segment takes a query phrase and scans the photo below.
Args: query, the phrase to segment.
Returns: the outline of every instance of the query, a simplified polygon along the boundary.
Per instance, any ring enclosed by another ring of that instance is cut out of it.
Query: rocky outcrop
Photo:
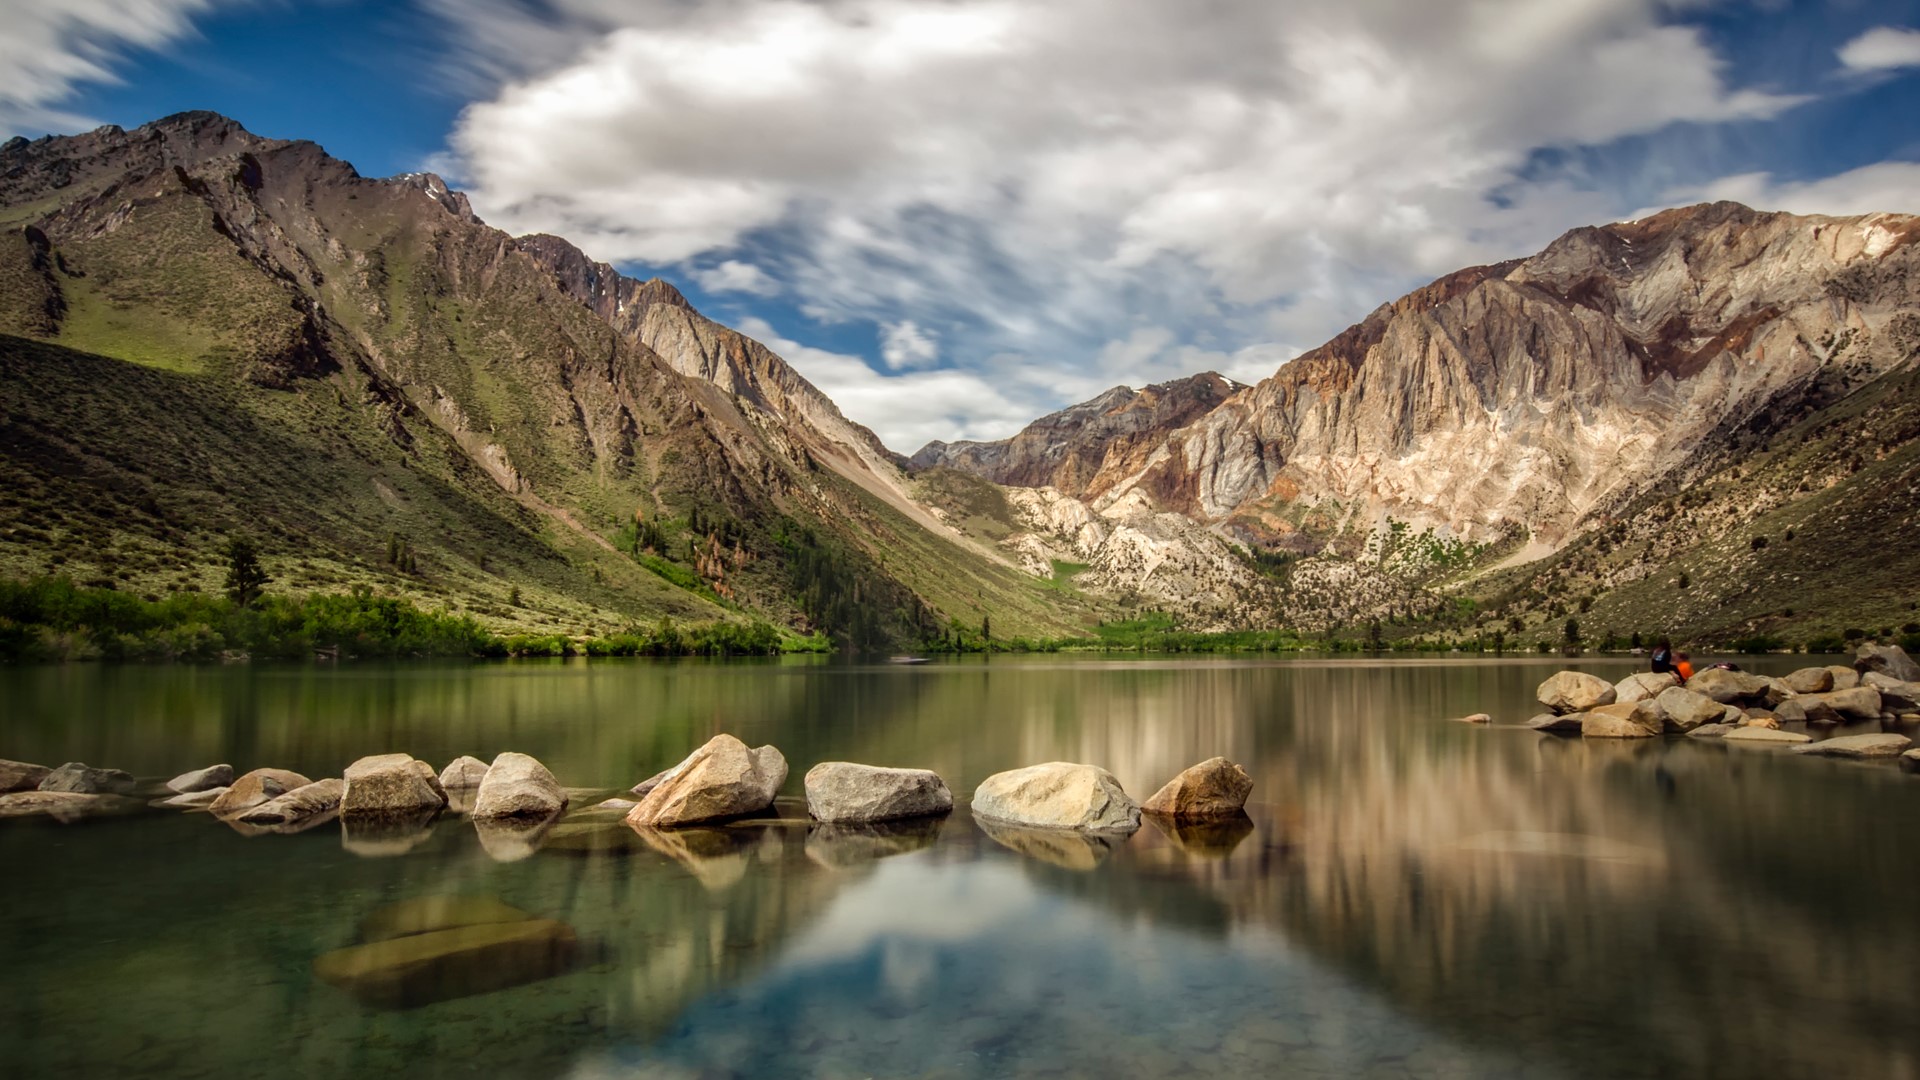
[[[183,794],[230,786],[233,782],[235,775],[232,765],[223,763],[184,773],[176,776],[167,782],[166,787],[173,792]]]
[[[270,768],[254,769],[236,778],[227,791],[207,806],[211,812],[222,817],[229,817],[266,802],[287,792],[312,783],[310,779],[293,771]]]
[[[1147,813],[1181,819],[1230,817],[1241,814],[1253,786],[1253,779],[1241,765],[1216,756],[1186,769],[1151,796],[1140,808]],[[1476,722],[1490,722],[1490,718]]]
[[[1782,681],[1796,694],[1807,694],[1822,693],[1835,689],[1833,671],[1825,667],[1810,667],[1797,670],[1784,677]]]
[[[1667,689],[1679,685],[1678,677],[1670,673],[1641,672],[1627,677],[1615,685],[1615,703],[1626,703],[1654,698]]]
[[[235,815],[237,820],[254,825],[287,825],[305,821],[317,815],[330,814],[339,810],[346,784],[340,779],[328,778],[297,788]]]
[[[788,773],[787,760],[771,745],[752,749],[730,734],[715,736],[657,781],[627,816],[628,824],[641,827],[669,827],[755,814],[768,809]]]
[[[1766,678],[1748,673],[1716,668],[1710,668],[1696,673],[1686,684],[1686,688],[1723,704],[1769,704],[1774,695],[1772,683]]]
[[[1871,687],[1863,686],[1847,690],[1800,696],[1781,702],[1775,710],[1784,719],[1801,719],[1813,723],[1833,723],[1875,720],[1881,715],[1882,707],[1880,694]],[[1789,714],[1793,711],[1797,711],[1797,717]]]
[[[1581,729],[1582,736],[1605,738],[1640,738],[1656,736],[1662,733],[1664,726],[1663,713],[1653,702],[1643,701],[1602,705],[1582,713]]]
[[[1920,682],[1920,666],[1898,645],[1867,644],[1857,649],[1854,666],[1860,673],[1876,672],[1903,682]]]
[[[503,752],[494,759],[476,793],[471,814],[476,821],[515,818],[545,819],[558,814],[568,805],[569,796],[546,767],[532,756],[514,752]]]
[[[803,782],[809,815],[821,822],[858,824],[949,813],[953,805],[952,794],[942,779],[930,770],[880,767],[846,762],[821,762],[807,771]]]
[[[1912,739],[1904,735],[1888,733],[1839,736],[1792,747],[1795,753],[1815,755],[1858,758],[1871,757],[1897,757],[1912,746]]]
[[[52,770],[45,766],[9,760],[0,759],[0,794],[36,790],[41,782]]]
[[[69,762],[49,771],[39,782],[38,790],[45,792],[61,792],[87,794],[128,794],[135,789],[136,779],[122,770],[91,767],[79,762]]]
[[[1920,682],[1904,681],[1875,671],[1866,673],[1863,677],[1863,686],[1877,692],[1883,708],[1910,710],[1920,708]]]
[[[1654,701],[1664,718],[1664,729],[1671,733],[1685,734],[1704,724],[1722,722],[1727,707],[1705,695],[1679,686],[1673,686],[1661,692]]]
[[[1110,773],[1094,765],[1054,762],[993,774],[976,788],[971,804],[974,815],[1005,823],[1052,828],[1101,830],[1132,830],[1139,826],[1140,808]]]
[[[447,796],[431,766],[402,752],[361,757],[347,767],[343,774],[345,787],[340,803],[341,815],[349,817],[411,814],[423,810],[438,810],[447,804]]]
[[[1551,711],[1560,714],[1584,712],[1597,707],[1615,703],[1615,688],[1604,680],[1592,675],[1573,671],[1562,671],[1550,677],[1539,685],[1536,692],[1537,701]]]

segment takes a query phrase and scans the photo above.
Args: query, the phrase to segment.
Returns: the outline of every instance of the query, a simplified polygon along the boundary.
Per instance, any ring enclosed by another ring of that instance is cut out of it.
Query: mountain
[[[480,222],[465,199],[429,173],[369,180],[311,143],[260,138],[215,113],[186,113],[137,128],[5,143],[0,159],[0,482],[12,527],[0,532],[0,568],[19,574],[56,568],[149,594],[213,586],[212,552],[233,532],[257,536],[283,587],[373,586],[473,614],[501,627],[579,633],[644,619],[765,620],[875,648],[977,623],[988,610],[1003,633],[1069,633],[1097,615],[1087,603],[1043,587],[1002,554],[961,535],[912,499],[901,463],[766,348],[697,314],[669,284],[629,281],[552,237],[513,238]]]
[[[1806,217],[1717,203],[1667,211],[1638,221],[1572,230],[1534,257],[1457,271],[1395,301],[1265,379],[1163,426],[1093,422],[1131,404],[1113,393],[1045,419],[1004,443],[929,448],[914,458],[1081,501],[1091,517],[1175,515],[1279,562],[1284,619],[1321,627],[1403,615],[1434,620],[1460,600],[1515,611],[1526,630],[1572,609],[1559,557],[1515,575],[1513,567],[1638,536],[1657,550],[1630,569],[1593,570],[1581,578],[1581,607],[1630,627],[1672,625],[1709,633],[1753,632],[1858,616],[1899,621],[1907,602],[1821,591],[1819,609],[1792,610],[1797,581],[1815,571],[1866,582],[1914,580],[1911,501],[1887,494],[1913,490],[1912,374],[1920,333],[1920,220],[1910,216]],[[1730,564],[1700,547],[1726,529],[1740,533],[1741,562],[1773,559],[1747,526],[1817,499],[1848,507],[1849,535],[1883,537],[1878,556],[1865,550],[1826,551],[1801,571]],[[1695,557],[1717,568],[1681,603],[1603,598]],[[1753,573],[1776,581],[1772,615],[1734,612]],[[1492,632],[1494,623],[1465,620],[1454,628]]]

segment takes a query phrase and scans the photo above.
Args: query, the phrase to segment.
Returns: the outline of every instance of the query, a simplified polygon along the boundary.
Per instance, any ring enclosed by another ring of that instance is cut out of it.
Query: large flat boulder
[[[1187,768],[1162,787],[1141,806],[1145,812],[1180,819],[1229,817],[1241,814],[1254,782],[1243,766],[1217,756]]]
[[[1680,685],[1678,677],[1671,673],[1642,672],[1631,675],[1615,684],[1615,703],[1627,703],[1654,698],[1666,689]]]
[[[0,818],[46,816],[66,824],[94,817],[122,814],[141,809],[146,805],[140,800],[113,793],[96,793],[37,790],[0,794]]]
[[[130,794],[136,786],[136,778],[122,770],[92,767],[78,762],[69,762],[49,771],[39,782],[37,790],[48,792],[60,792],[90,794]]]
[[[235,774],[232,765],[221,763],[181,774],[166,782],[167,789],[179,794],[199,792],[217,788],[229,787],[234,782]]]
[[[626,817],[628,824],[639,827],[673,827],[758,813],[770,807],[789,770],[785,757],[772,745],[751,749],[729,733],[715,736],[658,779]]]
[[[922,769],[892,768],[845,762],[821,762],[808,771],[803,781],[809,815],[822,822],[866,823],[949,813],[953,805],[951,790],[935,772]]]
[[[1715,722],[1701,725],[1686,733],[1690,738],[1720,738],[1737,729],[1738,725]]]
[[[569,796],[546,767],[530,755],[510,751],[501,753],[494,759],[476,793],[471,816],[478,820],[491,820],[509,818],[546,818],[560,813],[568,805]]]
[[[1920,682],[1903,681],[1878,672],[1869,672],[1862,677],[1862,686],[1875,690],[1880,696],[1883,708],[1910,710],[1920,708]]]
[[[230,817],[312,782],[308,777],[288,770],[264,768],[253,770],[236,778],[228,790],[208,805],[209,811],[219,816]]]
[[[237,820],[254,825],[284,825],[297,823],[322,814],[329,814],[337,810],[340,805],[345,785],[341,779],[328,778],[294,789],[235,815]]]
[[[1581,712],[1615,702],[1615,690],[1613,686],[1597,676],[1573,671],[1562,671],[1542,682],[1536,690],[1537,700],[1549,710],[1558,714]]]
[[[38,790],[40,784],[52,770],[48,767],[36,764],[0,759],[0,794]]]
[[[1140,808],[1110,773],[1093,765],[1052,762],[994,774],[977,787],[971,803],[974,815],[1012,824],[1056,828],[1131,831],[1139,826]]]
[[[405,815],[428,809],[437,810],[446,805],[447,798],[432,767],[403,752],[362,757],[347,767],[343,774],[345,788],[339,805],[343,817]]]
[[[1686,688],[1724,704],[1771,704],[1774,695],[1772,681],[1762,676],[1719,668],[1709,668],[1698,672],[1686,683]]]
[[[1663,715],[1663,730],[1684,735],[1703,724],[1723,722],[1728,707],[1703,694],[1675,685],[1661,692],[1654,701]]]
[[[1811,738],[1806,734],[1756,726],[1747,726],[1730,731],[1723,736],[1723,741],[1730,743],[1769,745],[1790,745],[1810,742]]]
[[[1879,733],[1834,737],[1791,747],[1794,753],[1846,757],[1897,757],[1913,745],[1911,738],[1900,734]]]
[[[1920,666],[1898,645],[1867,644],[1860,646],[1856,653],[1853,667],[1861,673],[1876,672],[1904,682],[1920,682]]]
[[[1533,730],[1560,733],[1578,733],[1581,729],[1584,718],[1584,713],[1558,714],[1547,713],[1536,716],[1525,722],[1524,726]]]
[[[1643,701],[1604,705],[1587,711],[1582,715],[1581,734],[1586,737],[1607,738],[1642,738],[1660,735],[1664,729],[1664,715],[1654,703]]]
[[[490,922],[411,934],[351,946],[318,956],[313,965],[315,976],[366,1003],[387,1008],[407,1008],[506,988],[560,974],[572,964],[577,938],[571,926],[542,918],[507,922]]]
[[[1809,667],[1797,670],[1783,677],[1782,681],[1797,694],[1824,693],[1834,689],[1834,672],[1826,667]]]
[[[1782,709],[1789,704],[1800,706],[1805,712],[1809,722],[1828,721],[1869,721],[1878,719],[1883,708],[1879,692],[1868,685],[1851,689],[1815,695],[1804,695],[1781,704]]]

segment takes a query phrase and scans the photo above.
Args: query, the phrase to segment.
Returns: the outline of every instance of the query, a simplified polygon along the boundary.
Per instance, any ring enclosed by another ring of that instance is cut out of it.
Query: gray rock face
[[[1788,745],[1811,742],[1810,736],[1800,733],[1749,725],[1726,733],[1723,737],[1725,741],[1766,745],[1771,744]]]
[[[228,790],[207,806],[211,812],[222,817],[229,817],[261,804],[286,792],[313,783],[309,778],[288,770],[264,768],[251,771],[236,778]]]
[[[1615,703],[1628,703],[1657,697],[1663,690],[1680,685],[1676,675],[1669,673],[1642,672],[1627,677],[1615,685]]]
[[[1833,672],[1825,667],[1810,667],[1797,670],[1784,677],[1782,681],[1797,694],[1823,693],[1835,689]]]
[[[1599,677],[1579,672],[1563,671],[1548,678],[1537,688],[1536,695],[1539,702],[1552,712],[1559,714],[1582,712],[1615,702],[1615,688]]]
[[[1848,757],[1896,757],[1911,747],[1912,741],[1909,737],[1897,734],[1884,733],[1835,737],[1792,747],[1794,752],[1814,755]]]
[[[86,794],[128,794],[135,788],[135,777],[121,770],[91,767],[79,762],[69,762],[51,770],[39,781],[38,790],[45,792],[62,792]]]
[[[481,784],[488,770],[487,763],[471,756],[462,756],[447,765],[438,778],[443,790],[450,792],[462,789],[477,789]]]
[[[1833,684],[1831,689],[1836,690],[1850,689],[1861,685],[1861,673],[1850,667],[1838,666],[1830,666],[1826,669],[1833,675]]]
[[[1133,830],[1139,826],[1140,808],[1108,771],[1092,765],[1052,762],[994,774],[981,783],[973,795],[972,808],[974,815],[1012,824],[1055,828],[1105,830]]]
[[[1655,700],[1658,707],[1664,715],[1664,730],[1684,734],[1704,724],[1721,722],[1728,707],[1702,694],[1677,686],[1673,686],[1661,692]]]
[[[364,756],[349,765],[343,775],[345,788],[339,803],[342,816],[383,815],[404,815],[423,810],[439,810],[448,801],[431,766],[403,753]]]
[[[548,769],[534,757],[516,752],[503,752],[495,758],[477,792],[471,814],[476,821],[512,818],[546,818],[558,814],[568,805],[569,797]]]
[[[333,813],[340,805],[345,786],[344,781],[334,778],[328,778],[292,790],[237,815],[237,820],[253,825],[283,825],[303,821],[316,815]]]
[[[645,827],[669,827],[753,814],[768,809],[789,771],[784,756],[772,745],[751,749],[731,734],[716,735],[668,772],[641,799],[626,819],[630,825]]]
[[[1770,704],[1773,688],[1769,679],[1747,673],[1715,668],[1710,668],[1696,673],[1685,688],[1724,704]]]
[[[1877,672],[1903,682],[1920,682],[1920,664],[1916,664],[1903,649],[1896,645],[1870,645],[1861,645],[1856,653],[1854,668],[1861,673]]]
[[[1853,689],[1814,695],[1805,695],[1781,703],[1776,712],[1793,704],[1803,709],[1809,722],[1848,720],[1864,721],[1878,719],[1882,710],[1881,698],[1878,691],[1868,686],[1860,686]]]
[[[1907,682],[1876,672],[1869,672],[1863,676],[1863,685],[1874,690],[1879,694],[1883,708],[1906,710],[1920,708],[1920,682]]]
[[[1701,725],[1688,732],[1688,736],[1694,738],[1720,738],[1737,729],[1737,725],[1725,723],[1711,723]]]
[[[1723,707],[1723,713],[1721,719],[1717,722],[1731,726],[1739,726],[1745,723],[1748,714],[1738,706],[1728,705]]]
[[[52,770],[45,766],[8,760],[0,759],[0,794],[24,791],[37,790],[39,785]]]
[[[222,763],[181,774],[168,781],[166,787],[173,792],[181,794],[228,787],[234,782],[235,774],[231,765]]]
[[[1642,700],[1638,702],[1609,704],[1588,711],[1582,716],[1581,735],[1588,737],[1611,738],[1642,738],[1660,735],[1664,728],[1664,715],[1654,703]]]
[[[1580,732],[1584,718],[1584,713],[1575,713],[1559,715],[1549,713],[1534,717],[1526,722],[1524,726],[1535,730],[1552,732],[1575,733]]]
[[[809,770],[803,780],[809,815],[823,822],[856,824],[948,813],[953,807],[953,796],[940,776],[928,770],[880,767],[846,762],[821,762]]]
[[[1146,812],[1178,819],[1230,817],[1241,814],[1254,782],[1243,766],[1217,756],[1190,767],[1168,782],[1143,804],[1142,809]],[[1484,719],[1468,718],[1467,722],[1488,723],[1491,719],[1484,714],[1476,714]]]

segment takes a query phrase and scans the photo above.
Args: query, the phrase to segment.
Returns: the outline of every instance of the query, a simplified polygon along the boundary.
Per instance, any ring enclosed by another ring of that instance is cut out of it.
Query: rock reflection
[[[548,834],[560,820],[560,815],[556,814],[543,818],[520,818],[474,819],[473,824],[481,846],[491,859],[499,863],[515,862],[529,858],[539,850]]]
[[[1031,828],[975,817],[975,822],[986,835],[1002,846],[1030,858],[1074,871],[1091,871],[1106,861],[1116,846],[1125,842],[1127,835],[1118,833],[1099,833],[1081,830]]]
[[[253,824],[242,821],[237,817],[216,818],[240,835],[250,837],[296,835],[332,822],[340,817],[337,807],[290,822],[271,824]]]
[[[390,858],[408,854],[431,839],[438,812],[432,808],[405,813],[379,814],[357,814],[341,818],[342,846],[346,851],[364,858]]]
[[[879,859],[926,849],[936,843],[946,820],[944,816],[853,825],[826,823],[817,824],[808,832],[804,848],[808,858],[826,867],[842,869],[867,865]]]
[[[1193,820],[1174,819],[1158,815],[1144,815],[1146,821],[1179,852],[1196,858],[1225,859],[1254,831],[1254,822],[1243,810],[1230,817]]]
[[[648,847],[682,865],[709,891],[728,890],[745,878],[755,850],[771,842],[778,848],[778,836],[771,830],[763,828],[721,826],[672,829],[631,828]]]

